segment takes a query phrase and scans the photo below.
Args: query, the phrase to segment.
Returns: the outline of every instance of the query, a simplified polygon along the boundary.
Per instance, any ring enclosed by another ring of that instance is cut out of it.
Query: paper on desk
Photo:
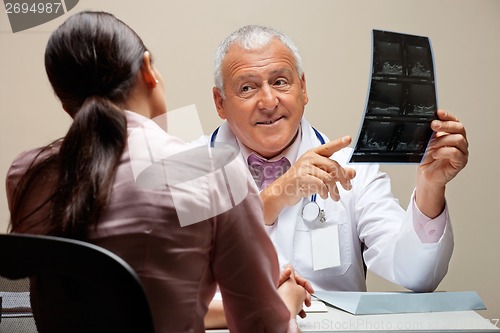
[[[1,306],[2,304],[1,313],[1,317],[14,317],[31,316],[31,308],[30,297],[29,292],[0,292],[0,296],[2,299]]]
[[[306,313],[317,313],[328,312],[328,309],[324,302],[320,300],[312,298],[311,301],[311,306],[307,307],[306,306],[303,308]]]
[[[321,300],[333,306],[354,314],[378,314],[428,312],[476,310],[485,309],[485,306],[477,293],[473,291],[457,292],[442,292],[424,293],[402,292],[347,292],[317,291],[314,295]]]

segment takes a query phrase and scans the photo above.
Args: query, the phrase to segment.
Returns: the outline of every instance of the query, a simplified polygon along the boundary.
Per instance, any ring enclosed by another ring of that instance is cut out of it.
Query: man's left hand
[[[438,110],[437,114],[439,119],[432,121],[431,126],[435,134],[429,145],[427,152],[417,170],[416,197],[416,204],[422,212],[429,217],[433,218],[440,214],[444,206],[445,198],[444,196],[446,184],[454,178],[467,164],[469,155],[467,138],[464,125],[459,121],[457,117],[447,111],[442,110]]]
[[[427,152],[422,162],[418,168],[420,181],[424,182],[428,185],[439,186],[444,186],[456,176],[466,165],[468,161],[468,144],[465,127],[453,114],[443,110],[438,110],[438,114],[439,120],[434,120],[431,124],[431,128],[436,132],[435,136],[431,141]]]

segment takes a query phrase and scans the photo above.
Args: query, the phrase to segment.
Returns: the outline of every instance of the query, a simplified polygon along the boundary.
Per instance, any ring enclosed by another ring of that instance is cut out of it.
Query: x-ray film
[[[364,117],[350,162],[407,163],[419,163],[423,157],[433,133],[430,127],[430,122],[437,117],[437,101],[432,50],[430,42],[427,37],[416,36],[384,31],[373,30],[373,45],[371,79]]]

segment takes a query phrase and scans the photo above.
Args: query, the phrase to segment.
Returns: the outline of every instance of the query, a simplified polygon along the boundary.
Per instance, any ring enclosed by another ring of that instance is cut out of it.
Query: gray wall
[[[456,291],[477,290],[489,309],[480,314],[489,319],[500,318],[500,253],[497,241],[500,231],[496,208],[500,198],[498,191],[500,183],[496,174],[500,160],[500,150],[495,139],[498,133],[500,96],[498,79],[500,75],[500,1],[492,0],[411,0],[355,1],[321,0],[183,1],[123,0],[117,1],[81,0],[71,13],[85,9],[108,10],[125,21],[141,35],[152,52],[166,81],[167,101],[170,110],[196,103],[205,133],[209,133],[219,122],[211,98],[212,76],[212,54],[218,42],[227,34],[244,24],[255,23],[274,26],[289,34],[296,42],[303,56],[310,100],[305,115],[313,124],[332,138],[348,134],[356,138],[365,103],[370,69],[371,28],[428,36],[433,44],[437,76],[439,106],[453,112],[466,124],[471,152],[468,167],[448,186],[447,196],[453,222],[456,244],[448,275],[440,285],[439,290]],[[0,174],[5,175],[11,161],[22,150],[47,143],[53,139],[64,135],[70,120],[62,111],[47,82],[43,66],[43,52],[49,34],[67,15],[28,31],[12,34],[4,11],[0,15],[0,107],[2,118],[0,125]],[[394,193],[405,208],[413,187],[415,166],[391,166],[383,167],[391,174]],[[0,231],[6,230],[9,217],[4,191],[0,191]],[[368,279],[370,290],[394,290],[398,288],[371,274]]]

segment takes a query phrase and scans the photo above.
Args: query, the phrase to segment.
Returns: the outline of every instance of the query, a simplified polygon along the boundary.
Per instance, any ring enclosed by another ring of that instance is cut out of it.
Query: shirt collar
[[[289,160],[292,165],[297,159],[300,145],[302,138],[302,129],[300,124],[299,126],[298,133],[291,145],[287,148],[281,153],[269,159],[264,158],[259,154],[257,152],[253,151],[246,146],[237,138],[236,139],[241,152],[244,159],[246,161],[248,160],[248,156],[252,153],[261,158],[265,160],[271,161],[275,161],[279,160],[284,156]]]

